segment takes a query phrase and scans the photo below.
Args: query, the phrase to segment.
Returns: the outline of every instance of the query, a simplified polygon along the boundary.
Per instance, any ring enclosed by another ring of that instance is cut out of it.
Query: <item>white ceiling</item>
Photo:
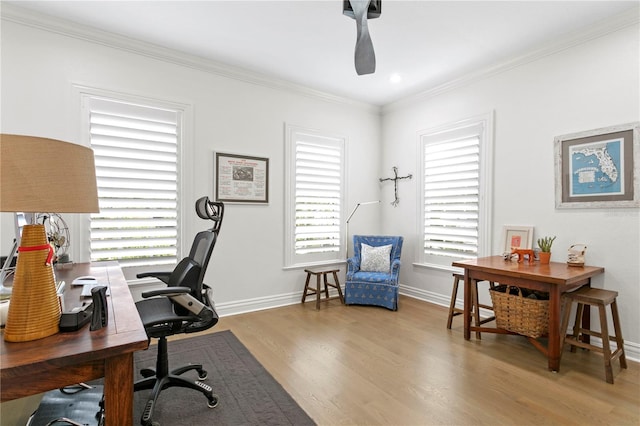
[[[529,53],[631,9],[637,15],[639,1],[417,1],[382,0],[382,16],[368,22],[377,58],[377,69],[374,75],[356,76],[353,60],[356,32],[355,21],[342,15],[342,0],[250,1],[5,1],[5,3],[191,54],[220,63],[242,68],[325,92],[377,105],[385,105],[412,94],[431,89],[447,82]],[[391,83],[390,78],[395,72],[402,77],[401,83]]]

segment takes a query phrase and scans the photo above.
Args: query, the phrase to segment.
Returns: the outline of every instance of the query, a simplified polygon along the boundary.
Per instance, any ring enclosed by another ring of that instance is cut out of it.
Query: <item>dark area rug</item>
[[[175,387],[163,390],[158,399],[153,420],[162,426],[247,425],[315,425],[314,421],[306,414],[283,388],[262,366],[231,331],[222,331],[215,333],[169,342],[169,369],[190,363],[202,363],[204,368],[208,373],[208,377],[205,381],[219,397],[219,405],[212,409],[207,407],[207,399],[198,391]],[[156,345],[151,345],[148,350],[137,352],[135,356],[136,380],[140,378],[139,370],[146,367],[155,367]],[[149,391],[139,391],[134,394],[134,424],[139,424],[141,416]],[[193,371],[185,373],[185,377],[196,378],[197,373]]]

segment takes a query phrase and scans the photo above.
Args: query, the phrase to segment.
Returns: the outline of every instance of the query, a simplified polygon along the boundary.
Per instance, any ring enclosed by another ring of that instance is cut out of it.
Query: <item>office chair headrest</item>
[[[196,213],[199,217],[203,219],[208,219],[218,223],[213,228],[219,227],[219,225],[222,221],[224,213],[224,204],[221,202],[214,202],[209,200],[208,196],[204,196],[197,200],[195,204]]]

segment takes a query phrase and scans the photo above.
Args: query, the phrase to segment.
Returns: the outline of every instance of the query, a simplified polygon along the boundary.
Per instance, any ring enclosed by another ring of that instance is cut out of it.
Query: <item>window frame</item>
[[[344,238],[346,207],[347,174],[346,170],[347,158],[347,140],[344,136],[305,127],[285,123],[285,186],[284,261],[284,269],[290,269],[333,264],[344,262]],[[297,254],[295,248],[296,222],[296,155],[297,137],[302,134],[309,135],[315,138],[326,139],[330,145],[338,145],[341,155],[340,173],[341,175],[340,190],[339,231],[337,251],[326,253]]]
[[[193,109],[192,105],[185,103],[158,99],[136,94],[126,94],[103,89],[78,85],[73,85],[74,98],[78,100],[80,123],[80,143],[91,148],[90,123],[90,99],[94,98],[112,100],[116,102],[120,102],[157,108],[174,110],[179,112],[178,127],[177,160],[177,224],[176,231],[177,259],[183,258],[190,248],[190,242],[184,239],[188,232],[189,222],[185,220],[184,213],[189,212],[190,200],[195,199],[193,188],[193,171],[188,167],[183,167],[183,164],[192,164],[194,160],[192,143]],[[73,228],[77,229],[78,239],[78,249],[76,255],[82,261],[89,262],[91,257],[91,218],[89,214],[77,214],[73,219]],[[148,270],[154,266],[140,266],[136,267],[122,268],[128,283],[149,281],[149,279],[136,279],[136,273]],[[163,269],[170,270],[171,266],[167,265],[155,267],[159,270]]]
[[[434,143],[450,139],[459,135],[477,136],[479,140],[479,181],[478,234],[477,257],[489,256],[492,251],[492,226],[493,178],[493,153],[494,111],[418,131],[417,136],[418,151],[417,156],[417,168],[420,172],[420,182],[418,186],[417,203],[417,230],[418,244],[416,244],[415,265],[447,271],[457,270],[451,266],[452,262],[461,258],[453,256],[441,256],[442,262],[433,261],[433,255],[427,255],[424,250],[425,234],[425,147],[427,143]]]

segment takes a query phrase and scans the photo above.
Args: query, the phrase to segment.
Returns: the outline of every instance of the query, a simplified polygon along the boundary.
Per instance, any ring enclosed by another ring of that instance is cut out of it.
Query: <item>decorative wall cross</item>
[[[408,174],[407,176],[399,177],[398,175],[398,171],[397,167],[394,166],[392,169],[394,173],[395,177],[393,178],[380,178],[379,180],[380,182],[387,181],[391,180],[394,181],[394,192],[395,198],[393,202],[391,203],[395,208],[399,203],[398,191],[397,186],[398,180],[405,179],[410,179],[412,178],[412,174]]]

